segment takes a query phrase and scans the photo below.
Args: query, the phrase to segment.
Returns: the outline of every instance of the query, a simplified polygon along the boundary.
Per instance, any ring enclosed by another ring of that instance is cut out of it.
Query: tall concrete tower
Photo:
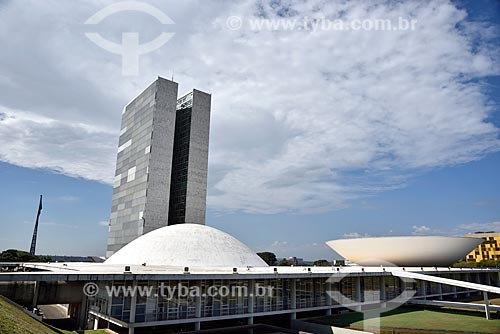
[[[108,257],[125,245],[139,236],[166,225],[185,223],[205,224],[209,132],[211,95],[195,90],[177,99],[178,84],[160,77],[124,108],[119,142],[110,220],[107,253]]]

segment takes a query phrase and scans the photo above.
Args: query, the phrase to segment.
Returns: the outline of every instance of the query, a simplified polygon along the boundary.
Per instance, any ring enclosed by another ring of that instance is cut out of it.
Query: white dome
[[[145,263],[149,265],[156,265],[190,267],[244,267],[248,266],[259,267],[264,267],[268,266],[260,257],[240,241],[226,233],[208,226],[196,224],[178,224],[160,228],[141,236],[129,243],[106,260],[106,264],[122,264],[139,265]]]
[[[355,263],[368,266],[379,265],[414,266],[418,267],[423,266],[447,266],[462,258],[481,243],[482,239],[466,237],[422,236],[405,236],[401,237],[380,237],[349,239],[341,239],[328,241],[327,244],[339,254],[349,260]]]

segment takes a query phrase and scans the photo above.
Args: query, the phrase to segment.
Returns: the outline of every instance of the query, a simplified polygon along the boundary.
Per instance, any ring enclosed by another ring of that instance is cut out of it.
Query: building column
[[[328,279],[326,282],[326,292],[325,290],[326,298],[326,304],[327,306],[331,306],[332,304],[332,296],[331,298],[332,290],[332,285],[330,281]],[[331,307],[326,310],[326,315],[330,315],[332,314],[332,310]]]
[[[402,280],[399,280],[400,284],[401,296],[404,298],[406,298],[407,294],[407,290],[406,281]]]
[[[380,294],[379,298],[381,303],[380,302],[380,306],[385,309],[387,305],[386,300],[387,300],[385,286],[385,276],[380,276]]]
[[[475,276],[476,277],[476,281],[475,282],[479,284],[481,284],[481,280],[480,273],[477,272]],[[480,295],[481,295],[481,291],[477,291],[477,294]]]
[[[37,281],[35,281],[34,284],[34,292],[32,302],[32,309],[37,307],[38,302],[38,298],[40,287],[41,282]]]
[[[110,323],[109,319],[111,315],[112,305],[112,297],[110,294],[107,299],[107,305],[106,303],[107,309],[107,313],[106,313],[108,317],[107,318],[107,327],[108,329],[110,327]],[[112,281],[108,281],[104,284],[109,284],[109,286],[112,286]]]
[[[297,299],[296,292],[296,279],[290,279],[291,287],[291,308],[292,310],[296,310],[297,308],[297,302],[296,297]],[[297,316],[296,312],[292,312],[294,313],[291,313],[291,320],[295,320]]]
[[[361,279],[359,276],[355,276],[357,277],[354,277],[354,298],[355,302],[360,303],[361,303]],[[356,311],[361,311],[361,305],[357,305],[355,308]]]
[[[99,319],[98,317],[94,317],[93,330],[97,330],[98,328],[99,323]]]
[[[78,311],[77,327],[81,330],[85,329],[86,325],[87,315],[87,310],[88,300],[86,295],[82,294],[82,301],[80,305],[80,307]]]
[[[467,282],[470,282],[469,273],[465,273],[464,275],[464,279],[463,280]],[[466,297],[470,297],[470,292],[468,288],[467,289],[466,287],[467,291],[465,295]]]
[[[421,296],[425,298],[422,299],[426,299],[427,292],[427,288],[426,281],[422,280],[421,279],[420,284]]]
[[[134,328],[135,319],[136,315],[136,307],[137,297],[137,293],[133,293],[131,297],[131,304],[129,320],[128,322],[130,326],[129,329],[129,334],[134,334],[135,329]],[[137,282],[135,279],[132,283],[132,291],[135,292],[137,291]]]
[[[440,283],[438,283],[438,294],[439,294],[438,298],[439,300],[443,300],[443,293],[442,284]]]
[[[197,294],[195,298],[195,317],[197,318],[201,318],[201,309],[202,305],[201,300],[201,295],[199,294]],[[201,330],[201,323],[202,322],[198,321],[196,322],[195,323],[195,330],[197,331]],[[201,286],[201,281],[197,281],[197,286],[199,287],[199,291],[202,291]]]
[[[486,285],[491,286],[491,283],[490,274],[491,273],[487,272],[485,274],[486,280],[485,278]]]
[[[487,291],[483,291],[484,304],[485,306],[486,319],[489,320],[491,319],[490,312],[490,304],[488,296],[488,292]]]
[[[255,284],[255,280],[249,280],[249,286],[247,294],[248,302],[248,313],[252,315],[246,320],[248,321],[248,325],[253,325],[254,321],[253,317],[254,309],[254,298]]]

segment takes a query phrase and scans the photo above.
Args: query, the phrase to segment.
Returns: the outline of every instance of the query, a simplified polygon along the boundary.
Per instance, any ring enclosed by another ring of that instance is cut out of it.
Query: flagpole
[[[37,238],[37,234],[39,222],[39,218],[42,210],[42,195],[40,195],[40,198],[38,211],[37,215],[34,229],[32,239],[30,250],[30,254],[34,256],[35,254],[36,244]]]

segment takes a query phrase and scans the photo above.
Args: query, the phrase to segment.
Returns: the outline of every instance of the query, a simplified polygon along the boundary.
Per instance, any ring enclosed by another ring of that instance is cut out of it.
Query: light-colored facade
[[[499,311],[500,307],[491,305],[486,309],[484,305],[461,302],[461,298],[473,297],[481,300],[486,293],[500,294],[500,268],[441,268],[427,267],[411,268],[371,267],[291,267],[187,268],[168,266],[131,265],[126,272],[123,265],[80,263],[31,263],[23,266],[37,271],[3,273],[0,277],[0,294],[27,305],[69,304],[81,328],[110,328],[120,332],[127,329],[129,333],[149,333],[153,329],[168,332],[178,332],[214,327],[209,323],[222,321],[252,324],[279,317],[287,317],[291,320],[299,318],[304,314],[328,315],[346,311],[346,308],[359,310],[383,306],[392,302],[413,304],[436,305],[440,303],[455,307]],[[201,294],[198,298],[187,295],[162,296],[160,288],[173,289],[180,286],[191,288],[198,287]],[[150,292],[145,296],[120,293],[114,296],[108,295],[108,289],[120,290],[120,287],[140,287]],[[209,296],[208,287],[224,288],[222,287],[247,287],[236,294]],[[97,295],[90,297],[83,294],[83,286],[89,282],[94,283],[99,287]],[[257,286],[274,288],[272,294],[258,295],[255,290]],[[414,275],[414,279],[401,279]]]
[[[470,237],[480,238],[484,240],[480,245],[473,250],[467,255],[466,260],[472,262],[479,262],[485,260],[493,260],[500,261],[500,232],[480,232],[476,233],[468,234],[465,236]]]
[[[208,143],[210,116],[210,95],[196,90],[178,99],[178,84],[169,80],[159,78],[126,106],[123,112],[118,151],[108,238],[107,257],[141,235],[167,225],[187,222],[201,224],[205,223],[206,183],[208,159]],[[173,212],[169,213],[171,207]]]
[[[336,313],[349,308],[358,310],[367,309],[398,298],[407,299],[409,304],[445,300],[450,302],[467,296],[476,295],[482,299],[482,293],[470,288],[420,280],[403,280],[389,272],[385,272],[380,268],[341,268],[342,272],[333,272],[327,268],[309,273],[298,269],[278,268],[278,273],[270,274],[271,267],[266,275],[261,269],[245,271],[240,268],[238,274],[223,274],[219,272],[210,276],[192,274],[150,279],[135,283],[151,289],[152,295],[135,300],[135,308],[132,312],[134,300],[130,297],[122,296],[111,298],[105,293],[107,286],[126,286],[134,283],[120,280],[99,282],[99,293],[90,306],[90,313],[96,324],[96,328],[106,328],[109,321],[120,327],[126,327],[138,330],[161,326],[180,326],[187,330],[198,330],[210,321],[238,319],[243,320],[249,324],[257,323],[260,318],[287,315],[293,320],[304,312],[314,312],[318,315]],[[499,270],[484,270],[480,271],[455,269],[451,271],[446,268],[435,270],[431,268],[417,269],[413,267],[412,271],[425,272],[433,276],[457,281],[496,285],[500,283]],[[197,287],[201,292],[201,298],[186,296],[180,296],[173,299],[161,297],[160,286],[168,286],[172,288],[178,286]],[[211,297],[207,294],[209,287],[233,287],[246,287],[247,293],[240,295],[219,296]],[[258,296],[255,292],[255,286],[272,287],[273,295]]]

